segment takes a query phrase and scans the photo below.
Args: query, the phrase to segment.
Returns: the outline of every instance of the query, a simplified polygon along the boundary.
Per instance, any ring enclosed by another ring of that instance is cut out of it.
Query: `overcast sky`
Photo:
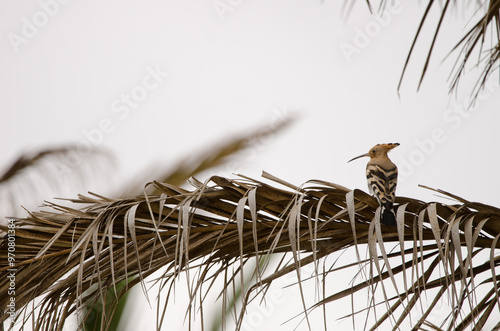
[[[402,143],[390,155],[401,171],[397,194],[431,201],[439,198],[417,186],[422,184],[451,192],[463,198],[500,206],[498,161],[500,87],[498,71],[491,80],[474,109],[467,109],[467,99],[479,72],[468,69],[458,96],[450,99],[447,80],[456,55],[443,59],[465,32],[463,23],[472,16],[473,8],[460,7],[446,20],[425,79],[418,94],[416,89],[439,13],[436,7],[418,43],[398,97],[397,84],[418,24],[425,8],[417,2],[391,1],[379,19],[371,16],[364,2],[358,0],[347,20],[342,14],[342,1],[256,1],[216,0],[180,2],[163,0],[127,1],[4,1],[0,5],[0,33],[2,37],[0,50],[1,168],[6,167],[20,152],[70,143],[79,144],[83,150],[89,146],[108,148],[117,156],[120,168],[114,179],[120,182],[157,160],[167,165],[179,158],[251,128],[272,126],[276,121],[295,113],[300,116],[294,125],[281,134],[260,142],[229,165],[203,175],[241,173],[259,179],[262,169],[297,185],[311,179],[321,179],[366,191],[365,159],[347,164],[347,160],[366,152],[376,143],[397,142]],[[112,190],[96,185],[87,189],[111,195]],[[291,316],[285,310],[281,322]]]

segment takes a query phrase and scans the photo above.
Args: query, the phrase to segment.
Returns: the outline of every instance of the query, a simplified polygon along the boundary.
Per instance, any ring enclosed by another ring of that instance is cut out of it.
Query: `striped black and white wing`
[[[395,199],[395,192],[397,183],[397,179],[398,171],[395,165],[389,169],[385,169],[375,164],[368,164],[366,171],[369,189],[370,193],[374,195],[378,201],[380,205],[385,207],[391,210]]]
[[[398,170],[396,166],[393,166],[395,167],[391,170],[387,172],[387,176],[388,182],[387,187],[388,193],[388,197],[390,197],[391,206],[395,201],[395,193],[397,184]]]

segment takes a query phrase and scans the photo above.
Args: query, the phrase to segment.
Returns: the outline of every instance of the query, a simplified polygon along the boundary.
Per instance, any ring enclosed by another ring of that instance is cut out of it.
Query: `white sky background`
[[[398,81],[424,7],[416,2],[398,2],[386,12],[386,21],[379,23],[368,11],[363,0],[357,3],[348,20],[341,18],[341,1],[220,1],[232,4],[230,12],[218,13],[212,1],[73,1],[50,8],[56,12],[22,43],[16,46],[8,40],[12,33],[22,36],[24,24],[42,11],[42,3],[54,3],[48,0],[19,2],[3,0],[0,4],[0,92],[2,169],[23,151],[72,143],[89,143],[86,132],[94,132],[104,120],[109,130],[94,144],[116,153],[121,168],[113,180],[120,183],[158,159],[166,165],[182,156],[259,125],[272,125],[276,119],[294,112],[300,113],[299,120],[285,132],[257,145],[233,163],[213,173],[229,176],[235,171],[258,179],[262,169],[297,185],[311,179],[321,179],[366,191],[365,159],[348,164],[347,160],[366,152],[376,143],[395,142],[402,144],[390,154],[401,170],[397,195],[416,197],[428,201],[438,199],[430,192],[416,186],[420,184],[443,189],[467,199],[500,206],[498,160],[500,87],[497,73],[475,112],[458,113],[475,81],[478,72],[467,72],[462,91],[454,100],[449,98],[447,78],[456,57],[440,62],[464,33],[463,22],[472,14],[472,8],[461,8],[446,20],[426,77],[418,94],[416,88],[439,13],[435,10],[414,53],[399,98],[396,92]],[[145,78],[151,87],[144,99],[126,113],[119,97],[142,85]],[[357,53],[347,58],[341,49],[342,44],[356,45],[356,35],[373,26],[379,27]],[[146,77],[152,69],[169,74],[158,78],[158,84]],[[441,140],[425,153],[433,132],[440,132]],[[109,195],[109,188],[95,186],[87,189]],[[292,316],[285,309],[280,322]]]

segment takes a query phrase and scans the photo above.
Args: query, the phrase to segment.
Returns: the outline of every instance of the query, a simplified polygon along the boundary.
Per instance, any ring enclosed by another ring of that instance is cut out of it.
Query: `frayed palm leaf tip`
[[[226,329],[244,329],[247,305],[258,295],[267,296],[276,279],[293,275],[301,303],[297,308],[303,320],[300,329],[316,329],[312,316],[323,315],[322,325],[331,330],[332,310],[328,310],[330,303],[358,298],[365,306],[352,305],[353,328],[362,329],[368,325],[393,329],[420,328],[429,323],[456,330],[479,329],[498,323],[499,265],[500,210],[491,206],[470,202],[443,191],[438,192],[457,201],[453,204],[425,203],[416,199],[395,197],[396,226],[381,226],[381,209],[376,199],[364,192],[321,180],[312,180],[297,186],[265,173],[263,181],[241,176],[237,178],[213,177],[204,183],[192,180],[193,189],[188,190],[166,183],[151,183],[160,194],[121,199],[110,199],[99,196],[79,196],[71,207],[54,206],[54,212],[34,212],[28,217],[15,221],[15,262],[8,264],[9,236],[0,241],[0,301],[3,305],[2,322],[11,318],[5,305],[10,301],[8,269],[15,269],[16,281],[15,297],[18,321],[21,327],[33,326],[35,330],[62,330],[69,315],[76,314],[86,317],[84,308],[103,298],[110,289],[115,289],[105,306],[100,327],[106,330],[119,298],[135,285],[141,287],[153,307],[156,295],[148,293],[147,279],[159,284],[157,324],[159,329],[180,312],[171,308],[175,296],[182,295],[190,299],[186,308],[186,330],[204,321],[204,307],[213,305],[207,298],[208,293],[214,293],[227,307],[238,298],[238,304],[227,314],[235,318]],[[345,284],[339,292],[329,290],[329,284],[337,284],[345,277],[336,277],[350,269],[360,276]],[[333,265],[328,258],[347,249],[352,256],[345,265]],[[177,279],[184,274],[189,280],[187,295],[175,292]],[[313,299],[309,296],[312,283],[323,283],[320,296]],[[439,302],[443,302],[439,316],[430,314]],[[244,272],[252,260],[254,266],[251,276]],[[281,261],[275,265],[267,262],[272,255]],[[300,272],[306,267],[313,271],[313,275]],[[241,296],[231,289],[241,286]],[[35,310],[31,303],[36,297]],[[362,257],[363,246],[367,255]],[[224,323],[226,310],[222,310]]]

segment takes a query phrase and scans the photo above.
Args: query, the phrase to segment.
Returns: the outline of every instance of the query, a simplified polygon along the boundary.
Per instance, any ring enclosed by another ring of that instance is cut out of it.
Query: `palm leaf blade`
[[[18,249],[17,276],[22,282],[16,295],[16,302],[25,309],[32,299],[46,292],[35,324],[55,330],[68,315],[97,300],[108,290],[128,279],[128,287],[117,291],[116,299],[160,269],[165,269],[160,282],[170,287],[181,273],[199,269],[189,290],[190,303],[185,315],[191,320],[197,295],[205,298],[207,289],[201,285],[208,281],[212,290],[215,279],[225,278],[222,296],[228,298],[226,290],[240,280],[242,285],[246,283],[241,273],[248,260],[272,254],[292,254],[272,274],[266,273],[266,265],[259,266],[255,271],[255,284],[242,287],[242,309],[235,322],[241,326],[245,307],[262,289],[270,286],[273,281],[290,273],[296,273],[299,287],[312,278],[302,278],[300,269],[310,264],[316,266],[318,261],[346,248],[369,244],[369,258],[351,264],[345,268],[370,268],[366,279],[342,292],[329,296],[310,306],[301,294],[304,313],[367,288],[373,295],[382,294],[387,310],[378,318],[373,327],[387,323],[400,326],[413,310],[423,308],[422,294],[438,289],[430,306],[435,306],[447,291],[464,314],[458,315],[456,311],[444,320],[449,326],[482,325],[488,320],[493,308],[491,301],[498,297],[497,281],[500,277],[496,272],[499,262],[495,255],[500,246],[494,236],[500,216],[497,208],[463,200],[453,206],[398,197],[395,202],[404,208],[398,208],[399,227],[381,226],[377,201],[360,190],[351,191],[341,186],[320,181],[311,181],[299,187],[281,180],[274,182],[286,185],[285,189],[245,177],[233,179],[214,176],[204,183],[193,181],[194,189],[190,191],[165,183],[151,183],[160,194],[116,200],[82,197],[74,202],[84,204],[83,208],[63,208],[50,212],[37,212],[19,221],[16,240]],[[491,295],[481,297],[475,289],[494,284]],[[482,263],[478,262],[482,252],[491,252],[493,258]],[[326,281],[330,272],[340,272],[344,267],[317,275]],[[386,252],[385,244],[391,242],[396,245],[393,252]],[[375,312],[379,305],[373,301],[367,311]],[[427,309],[418,324],[423,326],[429,313]],[[7,291],[1,291],[0,303],[8,299]],[[405,249],[400,243],[411,242],[415,247]],[[396,286],[401,278],[406,279],[403,289]],[[5,237],[0,244],[5,248],[8,241]],[[0,270],[5,273],[9,266],[2,265]],[[5,289],[7,284],[3,279],[0,288]],[[167,313],[164,309],[159,324]],[[40,228],[47,234],[40,237]],[[169,289],[167,300],[173,295]],[[116,307],[107,308],[111,313]]]

